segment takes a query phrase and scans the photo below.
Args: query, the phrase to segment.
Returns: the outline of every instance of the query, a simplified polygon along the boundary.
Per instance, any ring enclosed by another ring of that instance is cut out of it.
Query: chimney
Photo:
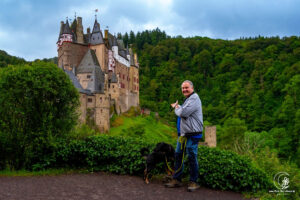
[[[76,30],[77,42],[80,43],[84,43],[84,36],[82,23],[82,19],[81,17],[77,17],[77,23]]]
[[[105,29],[105,39],[108,39],[108,31],[109,30]]]

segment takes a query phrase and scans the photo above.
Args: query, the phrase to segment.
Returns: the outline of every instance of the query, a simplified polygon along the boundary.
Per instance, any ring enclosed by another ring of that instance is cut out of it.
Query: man
[[[190,182],[188,186],[188,191],[193,191],[199,188],[199,185],[197,184],[198,174],[198,160],[197,162],[198,144],[200,138],[202,138],[203,125],[203,121],[202,108],[201,101],[199,97],[194,91],[193,83],[189,80],[185,80],[181,86],[182,92],[185,97],[185,101],[182,105],[178,105],[178,101],[170,105],[175,109],[175,113],[180,119],[180,137],[178,138],[177,145],[175,152],[175,170],[172,181],[166,184],[165,186],[170,188],[182,186],[181,181],[184,165],[184,155],[186,150],[189,159],[190,177]]]

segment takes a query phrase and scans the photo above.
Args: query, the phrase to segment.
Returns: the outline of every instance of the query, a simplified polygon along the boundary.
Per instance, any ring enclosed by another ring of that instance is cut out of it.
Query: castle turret
[[[90,37],[90,43],[91,45],[104,44],[103,36],[100,28],[100,24],[97,21],[97,19],[95,19],[93,30]]]
[[[66,21],[66,25],[65,23],[64,25],[62,21],[61,26],[62,33],[60,35],[58,43],[57,41],[58,48],[65,42],[73,42],[73,34],[70,28],[68,21],[68,18]]]

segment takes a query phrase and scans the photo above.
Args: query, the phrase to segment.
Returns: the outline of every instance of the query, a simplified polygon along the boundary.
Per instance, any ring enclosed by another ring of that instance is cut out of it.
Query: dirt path
[[[48,176],[22,177],[0,177],[0,200],[238,200],[243,199],[242,195],[237,193],[224,191],[217,191],[205,188],[201,188],[194,192],[187,192],[186,187],[176,188],[165,188],[162,183],[153,182],[146,186],[141,177],[115,175],[103,173],[95,173],[93,174],[74,174],[70,175]]]

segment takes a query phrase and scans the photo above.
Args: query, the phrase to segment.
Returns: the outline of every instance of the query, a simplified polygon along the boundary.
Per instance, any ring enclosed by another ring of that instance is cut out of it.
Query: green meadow
[[[132,117],[127,117],[126,115],[122,115],[115,117],[112,121],[112,126],[108,135],[115,136],[133,137],[145,140],[145,142],[153,143],[164,142],[169,143],[174,145],[176,143],[177,135],[176,129],[174,127],[170,126],[155,118],[153,114],[147,116],[143,115],[140,115]]]

